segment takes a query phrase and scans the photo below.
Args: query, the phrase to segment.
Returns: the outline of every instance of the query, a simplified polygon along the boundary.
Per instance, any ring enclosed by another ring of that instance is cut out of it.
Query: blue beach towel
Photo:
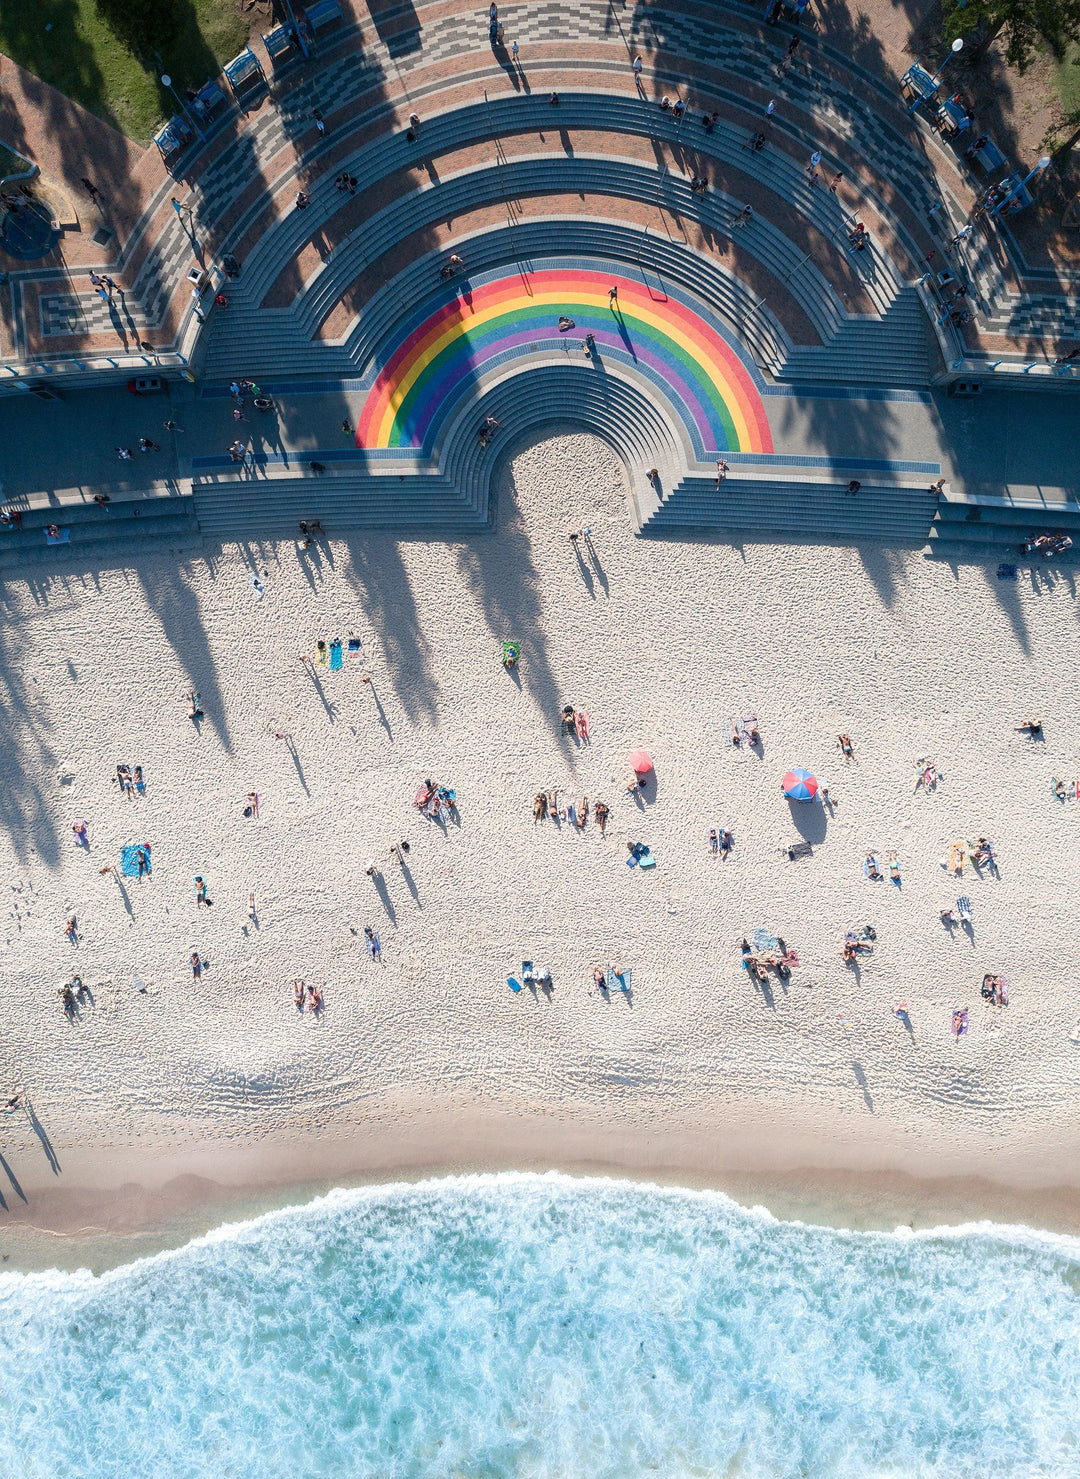
[[[343,662],[342,645],[340,641],[335,641],[330,643],[330,667],[331,671],[340,671],[343,666]]]
[[[640,858],[640,865],[643,870],[652,868],[656,866],[656,860],[649,851]]]
[[[523,985],[512,976],[507,978],[507,983],[513,992],[520,993]]]
[[[121,871],[124,876],[139,877],[138,854],[143,851],[146,855],[147,867],[147,873],[152,871],[151,849],[148,843],[122,846],[121,853]]]

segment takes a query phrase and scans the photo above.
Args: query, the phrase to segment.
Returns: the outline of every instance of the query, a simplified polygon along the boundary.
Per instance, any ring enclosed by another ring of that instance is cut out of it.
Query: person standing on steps
[[[718,492],[729,470],[729,466],[725,460],[721,458],[717,463],[717,475],[716,484]]]
[[[642,85],[641,78],[643,67],[643,61],[641,56],[637,55],[634,59],[633,64],[633,72],[636,85],[640,88]]]
[[[312,114],[319,137],[325,136],[326,128],[325,121],[321,112],[318,108],[313,108]]]
[[[849,483],[847,490],[848,494],[855,495],[860,491],[861,483],[858,479],[852,479]]]

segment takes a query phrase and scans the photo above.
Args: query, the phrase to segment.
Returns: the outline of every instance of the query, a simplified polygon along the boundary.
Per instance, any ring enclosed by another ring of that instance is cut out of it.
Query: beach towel
[[[144,794],[146,787],[145,778],[142,772],[143,768],[140,766],[135,768],[139,771],[139,777],[134,782],[136,791],[140,794]]]
[[[518,661],[520,657],[520,642],[516,641],[502,641],[502,662],[504,666],[509,667],[514,666]]]
[[[589,718],[588,712],[577,712],[576,719],[577,733],[579,738],[586,740],[590,739]]]
[[[640,865],[642,869],[649,869],[656,866],[656,861],[650,852],[645,852],[640,859]]]
[[[378,934],[374,933],[372,937],[365,936],[365,938],[369,954],[373,960],[381,953],[381,945]]]
[[[753,936],[753,948],[755,953],[767,953],[778,952],[780,947],[779,937],[774,936],[763,927],[756,930]]]
[[[950,844],[948,871],[962,877],[965,855],[964,843],[954,842]]]
[[[788,845],[786,850],[789,860],[796,860],[803,857],[808,857],[813,855],[813,849],[811,844],[806,841],[800,841]]]
[[[1003,562],[999,564],[997,571],[997,577],[1000,580],[1015,581],[1018,579],[1018,570],[1015,564],[1007,562]]]
[[[901,877],[899,863],[895,852],[890,852],[888,859],[890,877],[893,883],[897,885],[901,885]]]
[[[968,1010],[964,1009],[957,1014],[954,1014],[953,1023],[953,1032],[955,1036],[966,1035],[968,1031]]]
[[[971,902],[969,896],[961,896],[956,899],[957,909],[961,919],[965,922],[971,923],[973,919],[973,914]]]
[[[343,664],[343,660],[342,645],[340,641],[331,642],[329,650],[330,652],[330,660],[329,664],[331,671],[341,671]]]
[[[628,994],[631,992],[631,970],[627,967],[621,974],[615,971],[609,965],[608,970],[608,981],[616,983],[619,989]]]
[[[638,857],[632,853],[626,860],[626,865],[630,868],[636,867],[638,863]]]
[[[522,983],[511,976],[507,978],[507,983],[513,992],[520,993],[522,989]]]
[[[146,856],[146,873],[150,872],[152,867],[151,850],[149,844],[134,844],[121,847],[121,871],[124,876],[139,877],[138,854],[142,851]]]
[[[875,882],[882,876],[882,872],[879,860],[876,855],[871,855],[863,861],[864,875],[868,880],[871,876],[871,862],[873,863],[877,876],[874,880]]]
[[[362,648],[361,639],[357,637],[349,637],[347,645],[349,657],[359,658],[362,657]]]
[[[733,747],[734,743],[734,736],[732,726],[730,722],[725,721],[722,726],[721,730],[723,742],[726,747]]]
[[[327,665],[329,658],[329,654],[325,643],[321,646],[317,644],[316,651],[316,662],[321,665]]]

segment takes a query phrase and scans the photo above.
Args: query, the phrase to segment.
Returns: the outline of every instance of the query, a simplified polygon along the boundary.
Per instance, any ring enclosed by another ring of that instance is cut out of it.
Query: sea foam
[[[596,1179],[506,1173],[332,1193],[314,1203],[223,1228],[184,1247],[96,1277],[88,1272],[0,1275],[0,1473],[36,1479],[327,1476],[370,1479],[618,1479],[635,1475],[899,1479],[1080,1474],[1080,1240],[985,1223],[931,1232],[853,1233],[781,1221],[719,1195]]]

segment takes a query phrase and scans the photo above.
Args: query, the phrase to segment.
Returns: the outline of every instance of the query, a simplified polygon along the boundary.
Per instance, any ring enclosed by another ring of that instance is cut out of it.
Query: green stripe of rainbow
[[[592,331],[600,358],[607,349],[649,367],[668,383],[695,427],[704,451],[772,452],[772,440],[762,400],[749,370],[731,344],[693,308],[673,297],[655,298],[643,283],[584,269],[550,268],[529,274],[528,291],[518,271],[472,287],[465,298],[455,294],[435,309],[418,313],[369,392],[357,429],[357,447],[430,449],[447,414],[490,359],[542,339],[558,338],[557,320],[561,314],[575,319],[574,339]],[[608,289],[618,286],[617,312],[609,304]]]

